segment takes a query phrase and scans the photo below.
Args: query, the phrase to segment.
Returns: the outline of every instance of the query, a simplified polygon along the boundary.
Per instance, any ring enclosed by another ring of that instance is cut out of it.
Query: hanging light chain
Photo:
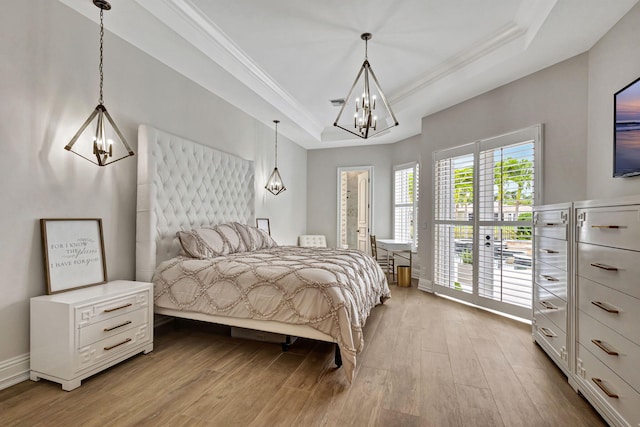
[[[277,168],[278,150],[278,134],[277,129],[279,121],[278,120],[274,120],[275,126],[275,168]]]
[[[100,8],[100,50],[99,73],[99,80],[100,78],[99,87],[99,104],[102,105],[103,103],[103,39],[104,35],[103,18],[103,12],[104,12],[102,8]]]

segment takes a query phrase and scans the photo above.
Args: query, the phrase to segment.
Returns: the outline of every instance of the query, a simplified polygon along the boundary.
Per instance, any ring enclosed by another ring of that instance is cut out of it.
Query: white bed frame
[[[176,256],[180,253],[180,246],[175,232],[232,221],[252,225],[254,221],[254,166],[252,162],[141,124],[138,131],[138,173],[137,196],[136,259],[136,280],[150,283],[157,264]],[[334,338],[308,326],[294,325],[276,321],[235,318],[155,307],[154,311],[158,314],[262,331],[335,343]],[[340,360],[338,351],[336,361]]]

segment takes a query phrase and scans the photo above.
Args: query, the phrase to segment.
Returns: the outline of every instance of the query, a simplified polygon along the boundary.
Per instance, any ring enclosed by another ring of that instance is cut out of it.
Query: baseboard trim
[[[28,353],[0,362],[0,390],[7,388],[18,383],[29,379],[30,365],[30,355]]]
[[[418,289],[426,292],[433,293],[432,282],[433,281],[424,278],[420,278],[418,284]]]

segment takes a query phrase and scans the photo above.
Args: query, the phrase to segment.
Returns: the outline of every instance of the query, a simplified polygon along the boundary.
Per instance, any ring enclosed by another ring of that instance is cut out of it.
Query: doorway
[[[346,249],[358,249],[364,252],[369,253],[369,237],[372,226],[372,182],[373,166],[357,166],[355,167],[338,167],[338,188],[337,237],[338,247]]]

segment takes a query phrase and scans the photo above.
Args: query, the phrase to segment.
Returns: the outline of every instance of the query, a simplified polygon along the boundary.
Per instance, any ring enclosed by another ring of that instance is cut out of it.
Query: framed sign
[[[267,218],[256,218],[256,227],[259,229],[263,230],[269,234],[270,236],[270,226],[269,219]]]
[[[45,271],[48,295],[88,286],[101,284],[107,281],[106,263],[105,259],[102,226],[101,219],[40,219]]]

